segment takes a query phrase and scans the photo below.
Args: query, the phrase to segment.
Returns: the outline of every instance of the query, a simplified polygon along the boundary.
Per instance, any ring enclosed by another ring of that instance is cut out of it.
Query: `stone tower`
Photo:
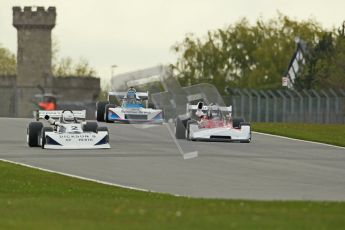
[[[52,75],[52,67],[51,63],[52,57],[52,45],[51,32],[55,25],[56,17],[56,11],[55,7],[49,7],[46,11],[44,7],[31,8],[33,7],[24,7],[24,10],[20,7],[13,7],[13,25],[17,30],[17,43],[18,47],[17,52],[17,85],[18,89],[17,102],[17,116],[22,117],[30,116],[34,107],[31,102],[32,99],[37,92],[37,86],[39,85],[49,91],[51,89]]]

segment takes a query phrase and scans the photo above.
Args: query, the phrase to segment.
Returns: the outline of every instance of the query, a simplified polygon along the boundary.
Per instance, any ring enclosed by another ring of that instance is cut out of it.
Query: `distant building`
[[[80,102],[87,101],[95,101],[100,91],[100,81],[98,78],[86,77],[73,77],[57,78],[52,76],[52,43],[51,32],[56,24],[56,7],[50,7],[46,8],[42,7],[25,7],[23,8],[15,6],[13,9],[13,25],[17,30],[17,40],[18,44],[17,57],[17,76],[0,76],[0,89],[2,96],[0,99],[0,116],[21,117],[31,117],[33,109],[38,109],[33,102],[34,95],[41,93],[39,87],[44,88],[46,92],[53,92],[62,96],[61,100],[68,101],[76,101]]]

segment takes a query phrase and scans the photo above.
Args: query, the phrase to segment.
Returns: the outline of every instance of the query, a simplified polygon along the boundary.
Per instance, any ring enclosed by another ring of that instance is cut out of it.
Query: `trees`
[[[60,77],[79,76],[94,76],[96,75],[96,71],[91,67],[90,66],[87,60],[83,58],[80,58],[78,62],[74,64],[72,58],[68,57],[64,57],[59,59],[56,63],[53,63],[53,75],[56,76]]]
[[[59,58],[59,48],[57,43],[53,41],[53,55],[52,65],[53,75],[61,77],[74,76],[96,76],[96,71],[91,67],[90,67],[89,63],[85,58],[81,58],[75,63],[71,57],[65,57]],[[0,75],[16,75],[16,56],[7,49],[0,46]]]
[[[299,22],[279,13],[277,17],[266,21],[260,17],[252,27],[245,18],[232,25],[230,25],[226,28],[213,31],[209,31],[204,39],[197,38],[191,34],[187,35],[183,41],[173,46],[173,51],[178,54],[178,60],[172,67],[174,71],[178,74],[181,84],[186,85],[202,82],[208,82],[214,84],[222,93],[225,86],[236,87],[246,87],[260,89],[277,88],[281,87],[281,78],[286,70],[287,66],[295,48],[295,38],[299,37],[308,42],[308,45],[312,47],[316,45],[323,34],[323,30],[319,24],[313,20]]]
[[[322,88],[345,88],[345,26],[344,24],[342,30],[328,32],[324,32],[320,40],[314,47],[310,47],[310,57],[299,78],[295,85],[299,88],[308,88],[306,89],[315,88],[317,89]]]
[[[60,77],[79,76],[94,76],[96,75],[96,71],[89,64],[88,60],[84,59],[86,58],[81,58],[75,63],[71,57],[59,57],[59,46],[56,37],[53,37],[52,48],[52,67],[53,75],[56,76]]]
[[[15,55],[11,53],[8,49],[1,47],[1,44],[0,46],[0,75],[15,75],[16,73],[16,60]]]

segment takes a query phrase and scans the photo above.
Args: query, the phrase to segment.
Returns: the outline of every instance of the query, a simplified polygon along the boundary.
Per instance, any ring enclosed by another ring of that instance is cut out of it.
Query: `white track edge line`
[[[304,140],[300,139],[294,138],[283,136],[273,134],[265,133],[260,132],[252,131],[252,133],[256,133],[257,134],[269,136],[276,137],[284,139],[292,140],[302,142],[316,144],[326,146],[338,148],[343,149],[345,149],[345,147],[335,145],[324,143],[313,141]]]
[[[9,160],[0,158],[0,162],[1,161],[30,168],[35,169],[46,172],[52,173],[69,177],[82,180],[93,182],[106,185],[119,187],[122,188],[138,191],[147,192],[157,193],[164,194],[168,194],[174,196],[181,196],[177,194],[159,192],[152,190],[144,189],[136,187],[131,186],[127,186],[119,184],[108,182],[100,180],[93,179],[81,176],[70,174],[52,170],[39,167],[27,164]]]

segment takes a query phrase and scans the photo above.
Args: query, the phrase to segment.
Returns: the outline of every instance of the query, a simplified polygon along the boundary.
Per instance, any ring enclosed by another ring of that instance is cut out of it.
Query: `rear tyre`
[[[240,123],[245,121],[244,120],[243,118],[234,118],[232,119],[233,127],[234,128],[240,129],[238,128],[240,128]]]
[[[108,103],[109,105],[109,101],[98,101],[96,104],[96,120],[102,122],[104,122],[104,117],[105,107]]]
[[[92,132],[96,133],[98,128],[98,126],[97,122],[87,122],[83,127],[83,131],[86,132]]]
[[[176,139],[186,139],[186,133],[187,123],[190,119],[190,117],[188,117],[185,115],[179,115],[176,120],[176,126],[175,135]]]
[[[38,144],[40,132],[41,132],[43,125],[41,122],[30,122],[28,127],[27,130],[27,142],[30,147],[35,147],[39,146]]]
[[[105,106],[104,113],[104,121],[108,123],[114,122],[110,120],[109,121],[108,112],[109,108],[114,108],[117,106],[114,104],[108,104]]]
[[[41,145],[42,149],[43,149],[46,143],[46,139],[45,134],[47,132],[52,132],[54,131],[52,127],[43,127],[41,130],[40,139],[41,137]]]

